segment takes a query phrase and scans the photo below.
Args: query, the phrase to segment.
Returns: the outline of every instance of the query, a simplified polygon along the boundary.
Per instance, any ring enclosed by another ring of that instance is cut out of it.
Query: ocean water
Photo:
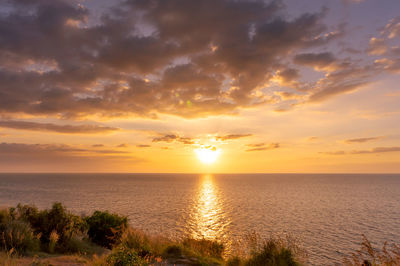
[[[79,214],[89,214],[94,210],[108,210],[129,216],[132,225],[150,233],[167,235],[173,237],[184,235],[200,238],[224,240],[232,252],[234,248],[229,245],[250,232],[258,232],[261,236],[278,235],[290,235],[300,240],[300,245],[308,251],[310,265],[331,265],[340,264],[343,260],[343,256],[359,248],[363,233],[373,244],[382,245],[384,241],[400,244],[400,175],[370,174],[220,174],[215,175],[183,174],[0,174],[0,207],[14,206],[19,203],[34,204],[40,208],[49,208],[53,202],[58,201],[63,203],[71,210]]]

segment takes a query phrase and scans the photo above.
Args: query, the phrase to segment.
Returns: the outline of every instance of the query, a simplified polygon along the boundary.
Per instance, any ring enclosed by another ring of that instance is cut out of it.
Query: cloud
[[[124,143],[117,145],[118,148],[124,148],[128,147],[128,145]]]
[[[372,66],[368,66],[360,67],[350,64],[342,69],[326,74],[324,78],[320,79],[312,88],[312,92],[309,96],[308,101],[311,102],[320,102],[341,94],[348,93],[355,91],[369,84],[370,82],[369,80],[374,73],[378,70]]]
[[[186,145],[190,145],[195,144],[195,142],[192,138],[186,137],[181,137],[177,135],[173,134],[165,134],[159,137],[156,137],[152,139],[152,142],[165,142],[170,143],[176,141],[180,142]]]
[[[266,143],[256,143],[252,144],[248,144],[245,146],[252,147],[254,148],[255,147],[262,147],[266,145]]]
[[[114,132],[119,130],[119,128],[102,126],[94,125],[61,125],[49,123],[41,123],[25,121],[8,120],[0,121],[0,128],[8,128],[21,130],[42,131],[48,131],[66,134],[93,134]]]
[[[388,22],[386,26],[380,31],[379,36],[373,37],[370,40],[368,51],[369,54],[374,55],[380,57],[375,60],[375,67],[381,70],[396,74],[400,73],[400,49],[396,42],[393,39],[400,37],[400,17],[396,17]]]
[[[385,40],[382,38],[378,38],[372,37],[370,40],[369,44],[368,53],[372,55],[382,55],[386,53],[388,48],[386,44],[385,45]]]
[[[69,145],[61,144],[35,144],[13,143],[8,143],[2,142],[4,143],[0,143],[0,154],[23,154],[28,153],[34,156],[40,156],[50,154],[82,156],[86,155],[101,154],[128,154],[127,152],[115,150],[103,150],[93,149],[95,150],[85,148],[75,147]]]
[[[337,60],[333,54],[329,52],[326,52],[322,53],[311,53],[299,54],[294,57],[294,62],[297,64],[314,67],[314,68],[318,70],[327,68],[333,65]]]
[[[143,159],[133,156],[127,152],[114,150],[96,149],[91,149],[80,147],[61,144],[37,144],[15,143],[3,143],[0,143],[0,166],[3,171],[19,169],[19,171],[61,171],[59,169],[71,171],[96,171],[108,169],[115,169],[114,166],[121,166],[125,163],[133,164],[138,163],[143,161]]]
[[[313,94],[309,98],[311,102],[320,102],[327,99],[331,98],[333,96],[341,94],[347,92],[351,92],[356,90],[366,85],[368,83],[364,82],[357,82],[348,84],[340,85],[342,84],[332,86],[322,90]]]
[[[400,147],[376,147],[378,148],[374,148],[371,150],[360,150],[350,152],[353,154],[370,154],[379,153],[394,152],[398,152],[400,151]]]
[[[140,144],[136,145],[136,147],[141,148],[146,148],[151,147],[151,145],[145,144]]]
[[[365,154],[375,154],[391,152],[400,152],[400,147],[393,146],[395,147],[378,147],[368,150],[361,150],[345,151],[341,151],[325,152],[321,152],[322,154],[333,155],[338,155]]]
[[[176,135],[172,134],[168,134],[164,135],[160,137],[153,138],[152,142],[172,142],[178,138],[180,138]]]
[[[381,34],[382,35],[387,36],[388,39],[392,39],[398,37],[400,37],[400,17],[397,17],[393,19],[389,21],[389,22],[382,31]]]
[[[93,144],[92,147],[99,148],[100,147],[104,147],[104,145],[102,144]]]
[[[248,137],[252,136],[252,134],[228,134],[230,135],[218,136],[217,135],[216,140],[226,141],[227,140],[232,140],[241,138]]]
[[[300,89],[301,87],[301,83],[297,80],[300,78],[300,74],[298,69],[292,68],[282,68],[276,72],[274,77],[270,80],[277,83],[282,86],[285,86],[291,88]],[[275,94],[282,93],[289,93],[287,92],[282,92],[276,91]]]
[[[380,67],[375,63],[370,63],[363,65],[356,62],[348,58],[344,59],[340,59],[330,52],[324,52],[320,53],[305,53],[297,54],[293,59],[294,63],[305,66],[309,66],[313,68],[317,71],[321,71],[326,72],[324,76],[315,81],[302,82],[298,80],[292,82],[291,87],[296,89],[296,92],[289,92],[285,91],[275,92],[282,100],[291,100],[292,102],[288,105],[283,105],[276,109],[286,111],[303,104],[319,102],[325,101],[335,96],[343,94],[350,93],[362,88],[370,83],[372,77],[381,72]],[[290,84],[280,83],[283,85],[290,86]]]
[[[388,59],[390,58],[383,58],[375,60],[375,64],[381,67],[385,70],[391,73],[397,74],[400,73],[400,58]]]
[[[327,32],[322,22],[326,12],[304,13],[296,17],[287,17],[282,1],[247,1],[211,0],[197,1],[175,0],[160,0],[148,1],[138,0],[116,1],[114,8],[104,9],[103,14],[95,14],[89,9],[72,1],[53,0],[41,1],[8,1],[6,11],[0,14],[0,97],[0,113],[11,115],[24,114],[57,117],[77,118],[92,115],[113,117],[131,115],[154,118],[160,113],[177,115],[190,118],[221,114],[235,114],[242,108],[252,107],[273,102],[268,95],[259,90],[281,69],[280,76],[286,80],[298,78],[295,70],[282,70],[283,59],[304,49],[323,46],[341,35],[335,32]]]
[[[287,92],[284,91],[280,92],[275,92],[276,96],[277,95],[284,100],[288,100],[299,99],[303,98],[303,95],[302,95],[295,93]],[[275,109],[278,110],[280,109]],[[282,110],[284,110],[283,108]]]
[[[321,154],[332,155],[343,155],[348,154],[344,151],[329,151],[327,152],[320,152]]]
[[[184,144],[190,145],[195,144],[195,141],[191,138],[185,137],[181,137],[177,139],[178,141]]]
[[[343,141],[348,144],[358,143],[362,143],[378,140],[382,138],[380,137],[370,137],[366,138],[362,138],[348,139]]]
[[[250,146],[251,147],[255,147],[245,150],[248,152],[258,151],[262,151],[276,149],[280,148],[280,144],[278,143],[274,143],[266,144],[262,143],[262,145],[258,144],[252,144],[255,145],[260,145],[258,146]],[[246,145],[248,146],[250,145]]]

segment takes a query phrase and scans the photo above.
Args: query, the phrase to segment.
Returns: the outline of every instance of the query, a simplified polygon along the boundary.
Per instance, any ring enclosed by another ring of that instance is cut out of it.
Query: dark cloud
[[[381,137],[370,137],[366,138],[362,138],[348,139],[343,142],[350,144],[357,143],[363,143],[371,141],[373,141],[381,139]]]
[[[292,68],[287,68],[280,71],[279,70],[279,75],[285,82],[289,82],[295,80],[296,80],[300,77],[299,72],[299,70]]]
[[[276,71],[282,69],[283,58],[299,52],[303,49],[323,45],[338,37],[338,33],[327,33],[321,21],[326,11],[302,14],[292,19],[286,15],[282,1],[249,1],[211,0],[197,1],[175,0],[131,0],[125,1],[99,15],[94,24],[92,11],[72,1],[53,0],[49,1],[42,0],[32,1],[17,0],[7,2],[7,12],[0,13],[0,114],[24,114],[74,118],[94,114],[108,116],[136,115],[154,117],[160,112],[188,117],[194,117],[221,114],[234,114],[240,108],[254,106],[272,102],[268,95],[254,93],[271,79]],[[281,71],[281,76],[286,79],[296,79],[298,74],[293,70]]]
[[[226,141],[227,140],[232,140],[241,138],[248,137],[252,136],[252,134],[228,134],[230,135],[218,136],[217,135],[216,140]]]
[[[328,52],[323,52],[325,53],[311,53],[299,54],[295,56],[294,61],[297,64],[309,66],[321,69],[327,67],[336,62],[336,58],[335,57],[332,53]]]
[[[6,120],[4,121],[0,121],[0,128],[8,128],[21,130],[42,131],[50,131],[59,133],[70,134],[92,134],[112,132],[119,130],[119,128],[109,127],[94,125],[61,125],[49,123],[41,123],[24,121]]]
[[[263,142],[261,146],[251,146],[254,147],[246,150],[248,152],[258,151],[262,151],[276,149],[280,148],[280,144],[279,143],[275,143],[265,144]],[[254,145],[258,145],[260,144],[256,144]]]

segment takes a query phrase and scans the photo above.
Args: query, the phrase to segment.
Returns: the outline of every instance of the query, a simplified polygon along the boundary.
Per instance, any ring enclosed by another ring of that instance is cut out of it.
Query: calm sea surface
[[[309,252],[309,263],[319,265],[332,265],[342,262],[343,255],[359,248],[363,233],[375,244],[381,244],[385,241],[400,244],[400,175],[360,175],[343,174],[339,175],[319,174],[268,174],[206,175],[184,174],[0,174],[0,206],[14,206],[19,203],[34,204],[40,208],[49,208],[53,202],[60,201],[74,212],[89,214],[96,209],[113,211],[128,216],[133,226],[152,233],[173,236],[188,234],[192,236],[223,240],[228,243],[254,230],[264,236],[289,234],[301,240],[302,246]]]

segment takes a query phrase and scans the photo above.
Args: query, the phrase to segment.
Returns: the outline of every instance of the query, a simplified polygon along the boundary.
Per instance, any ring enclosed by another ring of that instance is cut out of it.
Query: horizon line
[[[254,175],[261,174],[330,174],[334,175],[353,174],[365,174],[369,175],[376,174],[385,174],[390,175],[388,174],[400,175],[400,172],[215,172],[217,173],[195,172],[49,172],[34,172],[36,171],[28,172],[1,172],[0,170],[0,174],[191,174],[196,175],[215,174],[215,175],[222,174],[250,174]]]

